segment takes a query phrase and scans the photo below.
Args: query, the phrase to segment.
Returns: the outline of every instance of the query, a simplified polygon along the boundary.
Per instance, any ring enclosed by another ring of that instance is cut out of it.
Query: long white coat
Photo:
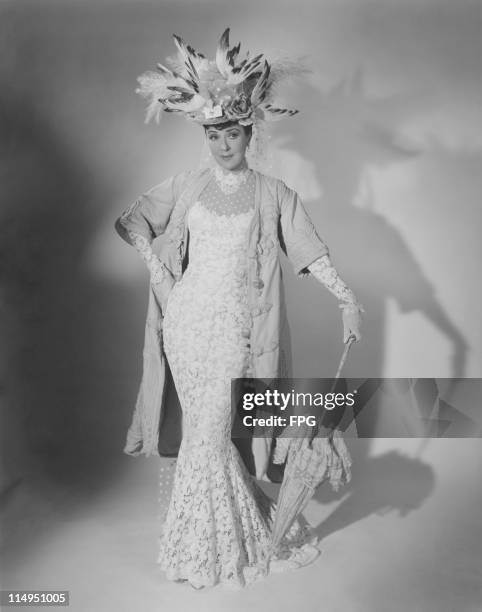
[[[310,273],[306,267],[328,252],[327,246],[318,235],[297,194],[280,180],[256,172],[255,210],[249,232],[246,248],[248,263],[248,297],[251,314],[251,327],[245,330],[245,335],[250,338],[250,369],[253,377],[271,379],[291,376],[291,350],[280,261],[280,249],[288,256],[297,275]],[[176,456],[182,436],[182,412],[163,348],[162,329],[163,313],[151,287],[146,321],[142,380],[124,452],[131,455],[150,454]],[[210,169],[183,173],[169,178],[140,196],[116,221],[116,230],[129,243],[128,231],[136,232],[151,240],[165,232],[167,239],[159,256],[173,275],[164,286],[165,295],[182,276],[188,262],[189,231],[186,222],[188,209],[197,199],[211,177]],[[262,477],[267,469],[271,445],[271,440],[252,438],[252,457],[242,457],[257,477]]]

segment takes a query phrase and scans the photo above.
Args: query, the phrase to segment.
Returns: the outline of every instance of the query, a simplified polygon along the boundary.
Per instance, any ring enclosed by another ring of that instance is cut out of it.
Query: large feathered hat
[[[158,72],[150,71],[144,73],[138,78],[139,86],[135,92],[149,100],[146,116],[146,122],[154,117],[158,123],[162,111],[181,113],[189,120],[205,125],[212,125],[229,121],[237,121],[243,125],[251,125],[257,120],[275,120],[295,114],[299,111],[273,106],[272,99],[275,84],[283,78],[306,70],[296,63],[285,60],[270,63],[260,54],[250,58],[248,51],[244,58],[240,58],[240,44],[229,47],[229,27],[223,33],[218,44],[215,59],[210,61],[201,53],[197,52],[179,37],[174,34],[174,40],[178,50],[177,57],[167,59],[168,67],[158,62],[157,67]]]

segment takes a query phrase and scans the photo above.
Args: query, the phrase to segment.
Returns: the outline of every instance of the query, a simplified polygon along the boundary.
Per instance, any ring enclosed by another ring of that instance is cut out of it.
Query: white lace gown
[[[240,187],[232,194],[225,194],[214,179],[188,211],[188,226],[190,231],[189,264],[182,278],[174,287],[169,297],[163,324],[164,346],[183,411],[183,437],[179,452],[170,502],[160,539],[159,563],[169,580],[187,580],[195,587],[211,586],[220,582],[240,587],[260,577],[269,547],[274,505],[249,473],[231,439],[231,378],[246,376],[248,353],[246,333],[250,323],[247,299],[247,234],[254,208],[254,175],[248,170]],[[287,559],[315,541],[307,528],[296,522],[285,539],[281,557]]]

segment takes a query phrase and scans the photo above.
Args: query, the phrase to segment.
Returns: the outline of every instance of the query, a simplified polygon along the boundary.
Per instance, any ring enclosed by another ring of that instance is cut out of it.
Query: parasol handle
[[[347,340],[345,344],[344,350],[341,359],[331,388],[331,392],[333,392],[336,386],[337,381],[340,377],[340,375],[345,363],[351,346],[356,339],[355,335],[351,334]]]
[[[350,334],[345,344],[344,350],[339,364],[331,387],[330,392],[333,392],[340,377],[341,372],[345,363],[351,346],[356,339],[355,334]],[[309,438],[309,447],[312,448],[312,442],[319,432],[319,425],[317,424],[312,430],[312,432]],[[328,440],[330,444],[332,444],[333,434],[333,430],[332,428],[328,436]]]

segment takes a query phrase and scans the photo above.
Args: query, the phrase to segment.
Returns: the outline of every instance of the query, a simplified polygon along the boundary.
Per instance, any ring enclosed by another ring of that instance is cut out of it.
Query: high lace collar
[[[246,181],[249,175],[250,171],[249,167],[245,167],[240,170],[232,171],[224,169],[217,164],[213,169],[214,177],[217,184],[223,193],[228,194],[235,193]]]

